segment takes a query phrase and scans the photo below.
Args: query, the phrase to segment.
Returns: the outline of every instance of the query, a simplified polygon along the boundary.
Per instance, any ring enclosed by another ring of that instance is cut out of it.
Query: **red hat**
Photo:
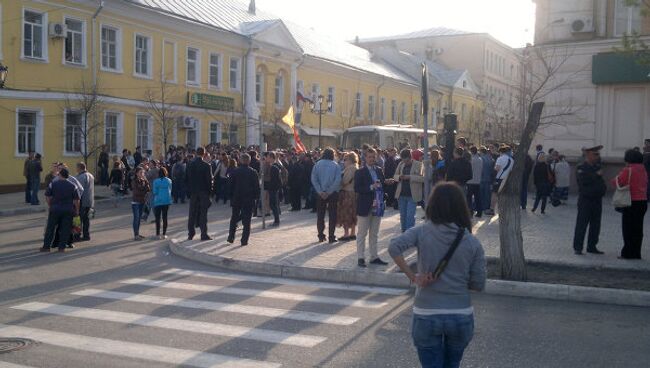
[[[414,150],[412,153],[412,158],[417,161],[421,161],[423,156],[423,152],[422,151],[418,149],[419,150]]]

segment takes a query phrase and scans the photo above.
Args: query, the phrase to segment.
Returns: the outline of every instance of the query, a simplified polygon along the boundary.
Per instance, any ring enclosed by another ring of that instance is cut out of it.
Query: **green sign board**
[[[188,105],[190,106],[203,108],[224,111],[234,111],[234,98],[220,96],[201,93],[188,92]]]
[[[643,83],[650,83],[650,66],[645,63],[649,59],[647,55],[641,57],[637,57],[623,53],[612,52],[610,53],[601,53],[593,56],[592,64],[592,82],[597,85],[606,84]]]

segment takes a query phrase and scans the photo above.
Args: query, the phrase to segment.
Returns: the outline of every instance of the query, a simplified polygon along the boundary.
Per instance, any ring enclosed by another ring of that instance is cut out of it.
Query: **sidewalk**
[[[22,214],[45,212],[47,207],[44,195],[44,190],[40,190],[38,194],[40,203],[41,204],[33,206],[24,202],[25,196],[24,192],[0,194],[0,217],[5,216],[12,216]],[[95,188],[95,201],[101,201],[110,200],[112,193],[108,187],[96,185]]]

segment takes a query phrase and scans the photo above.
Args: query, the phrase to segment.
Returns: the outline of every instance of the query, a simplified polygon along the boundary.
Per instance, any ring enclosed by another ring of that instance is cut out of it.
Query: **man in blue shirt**
[[[341,171],[340,167],[334,160],[334,149],[328,148],[323,151],[322,158],[314,165],[311,175],[311,181],[316,193],[317,203],[317,229],[319,242],[325,241],[324,229],[325,225],[324,220],[326,211],[328,212],[329,224],[329,244],[337,242],[335,235],[337,212],[338,192],[340,188],[341,176]]]
[[[75,185],[68,180],[69,176],[69,172],[66,168],[62,168],[59,172],[59,176],[60,180],[54,180],[47,188],[45,195],[49,208],[48,219],[44,239],[44,244],[40,251],[45,252],[49,252],[54,240],[58,228],[59,237],[58,252],[64,252],[71,232],[73,217],[79,214],[80,197]]]

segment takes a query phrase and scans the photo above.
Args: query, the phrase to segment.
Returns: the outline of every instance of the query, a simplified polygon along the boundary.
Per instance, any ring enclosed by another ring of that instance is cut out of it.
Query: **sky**
[[[532,0],[335,0],[319,1],[285,0],[256,0],[256,6],[265,11],[339,39],[352,40],[357,36],[361,38],[401,34],[436,27],[444,27],[473,32],[487,32],[499,40],[513,47],[521,47],[532,41],[534,34],[534,15],[535,7]]]

